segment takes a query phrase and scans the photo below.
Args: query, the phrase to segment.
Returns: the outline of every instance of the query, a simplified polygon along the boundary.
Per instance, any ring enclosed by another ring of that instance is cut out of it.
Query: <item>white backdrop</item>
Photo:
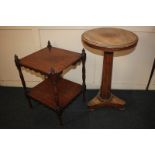
[[[86,27],[82,26],[78,27],[59,27],[53,26],[55,27],[0,27],[0,85],[7,86],[21,86],[21,83],[18,74],[17,70],[14,64],[14,54],[16,54],[20,57],[26,56],[34,51],[44,47],[47,45],[47,41],[50,40],[53,46],[75,51],[80,52],[83,47],[81,41],[81,34],[85,31],[95,27]],[[130,30],[136,33],[139,37],[139,42],[137,47],[134,52],[133,52],[128,55],[120,56],[114,58],[113,72],[112,87],[114,89],[145,89],[150,73],[153,61],[155,57],[155,27],[146,27],[120,27],[122,28]],[[92,88],[94,89],[99,88],[101,80],[102,66],[102,57],[94,54],[86,50],[87,54],[86,71],[87,80],[86,80],[88,88]],[[71,70],[65,74],[65,77],[76,82],[81,83],[81,66],[77,66],[77,68]],[[31,87],[35,85],[43,79],[37,74],[37,76],[32,73],[24,70],[24,74],[26,75],[26,79],[27,85]],[[154,75],[149,89],[155,89],[155,77]]]

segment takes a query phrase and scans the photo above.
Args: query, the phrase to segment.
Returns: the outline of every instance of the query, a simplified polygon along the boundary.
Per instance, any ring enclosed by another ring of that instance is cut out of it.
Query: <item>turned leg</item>
[[[24,77],[22,73],[21,66],[20,65],[20,61],[17,55],[14,56],[15,59],[15,63],[18,70],[19,74],[22,84],[23,88],[24,88],[24,92],[29,104],[30,108],[32,108],[32,105],[30,97],[27,95],[28,90],[27,89]]]
[[[58,110],[59,108],[60,110],[59,99],[59,91],[57,85],[58,81],[60,77],[60,75],[59,74],[55,72],[53,68],[51,68],[51,73],[49,77],[53,86],[54,100],[56,104]]]
[[[63,126],[62,116],[63,112],[63,111],[60,106],[59,101],[59,91],[57,86],[59,78],[60,78],[61,73],[59,74],[54,71],[55,70],[51,68],[51,72],[50,79],[54,89],[53,88],[54,98],[55,102],[57,107],[56,106],[56,111],[59,121],[60,125]]]
[[[85,50],[83,48],[82,53],[82,76],[83,84],[82,82],[83,92],[83,101],[86,102],[86,85],[85,81],[86,77],[86,73],[84,72],[86,72],[85,68],[86,56]]]

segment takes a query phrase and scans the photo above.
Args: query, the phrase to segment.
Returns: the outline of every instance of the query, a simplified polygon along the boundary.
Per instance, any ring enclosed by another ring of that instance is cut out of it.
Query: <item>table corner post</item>
[[[81,53],[82,59],[81,57],[82,61],[82,78],[83,84],[82,82],[83,92],[83,101],[86,102],[86,81],[85,83],[86,77],[86,70],[85,66],[86,60],[86,55],[84,47],[82,50],[82,55]]]

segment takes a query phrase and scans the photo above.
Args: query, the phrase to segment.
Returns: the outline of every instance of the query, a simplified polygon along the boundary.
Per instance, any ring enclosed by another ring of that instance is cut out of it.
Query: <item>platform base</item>
[[[102,107],[107,107],[120,108],[118,109],[123,110],[125,109],[124,104],[125,106],[125,101],[113,95],[110,95],[112,96],[108,99],[102,99],[98,94],[96,97],[91,100],[88,104],[88,108],[90,109],[94,109]]]

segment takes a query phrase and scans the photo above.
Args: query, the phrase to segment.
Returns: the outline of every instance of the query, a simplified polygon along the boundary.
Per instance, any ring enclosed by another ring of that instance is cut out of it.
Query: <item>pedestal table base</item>
[[[90,109],[94,109],[102,107],[111,107],[118,108],[122,110],[124,110],[125,101],[117,97],[112,94],[110,98],[108,99],[102,99],[99,95],[99,94],[91,100],[88,104],[88,108]]]

